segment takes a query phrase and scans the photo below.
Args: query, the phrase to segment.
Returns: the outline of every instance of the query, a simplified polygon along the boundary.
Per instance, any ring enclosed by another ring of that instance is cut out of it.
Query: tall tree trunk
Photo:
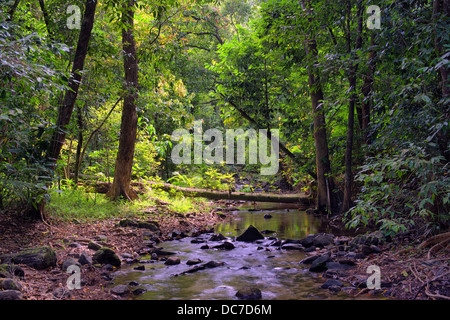
[[[355,53],[352,54],[351,45],[351,2],[347,1],[347,29],[346,33],[347,45],[347,51],[350,55],[349,80],[349,96],[348,119],[347,137],[345,157],[345,171],[344,194],[343,202],[341,212],[346,212],[353,206],[351,198],[352,194],[353,177],[352,170],[352,157],[354,134],[354,122],[355,104],[357,99],[356,92],[356,73],[359,65],[354,63]],[[357,50],[361,48],[362,44],[362,16],[361,1],[359,1],[357,14],[358,24],[357,30],[358,29],[355,48]]]
[[[126,6],[122,17],[122,21],[124,26],[122,30],[122,40],[124,55],[124,67],[126,92],[124,98],[119,143],[119,147],[115,165],[115,171],[113,183],[108,193],[110,199],[115,200],[121,197],[132,200],[138,196],[132,189],[130,185],[135,146],[135,142],[137,133],[137,120],[136,103],[138,96],[138,67],[136,55],[136,48],[133,34],[134,24],[134,0],[128,0],[124,5]]]
[[[318,186],[317,203],[317,208],[320,212],[324,213],[328,212],[334,214],[339,212],[339,207],[337,195],[335,193],[335,185],[332,176],[327,137],[325,117],[323,107],[323,102],[324,98],[319,73],[315,65],[317,61],[317,43],[313,34],[308,34],[305,40],[305,48],[308,60],[308,78],[314,125],[314,135],[316,154],[317,186]],[[301,2],[303,10],[309,10],[304,1]]]
[[[445,38],[439,36],[439,23],[445,24],[446,19],[450,16],[450,9],[449,0],[433,0],[433,19],[435,31],[434,43],[436,55],[439,57],[443,56],[444,50],[443,46],[444,44]],[[437,141],[440,151],[446,162],[450,162],[449,139],[448,130],[443,127],[436,135]],[[448,99],[450,96],[450,85],[448,79],[448,64],[442,64],[439,68],[440,83],[443,99]],[[443,118],[447,120],[450,116],[450,113],[448,107],[444,113]]]
[[[65,140],[66,132],[66,128],[70,121],[76,100],[82,77],[81,72],[83,69],[93,26],[97,1],[95,0],[86,0],[85,10],[78,41],[71,76],[69,80],[68,87],[65,93],[63,102],[59,107],[56,128],[53,134],[50,146],[48,152],[48,158],[54,168]]]
[[[314,135],[316,154],[316,165],[318,190],[317,201],[317,209],[323,213],[327,212],[334,213],[338,213],[338,206],[336,197],[334,192],[335,186],[331,171],[331,166],[329,156],[325,117],[323,109],[323,94],[320,83],[320,78],[312,72],[309,72],[309,79],[310,93],[314,122]]]
[[[352,196],[352,186],[353,182],[352,165],[352,155],[354,135],[354,124],[355,102],[355,96],[354,92],[351,92],[351,97],[349,102],[348,111],[348,119],[347,136],[345,158],[345,170],[344,193],[343,203],[342,205],[341,212],[346,212],[353,206],[351,198]],[[353,88],[356,86],[356,77],[354,71],[356,71],[351,69],[349,79],[350,87]],[[352,88],[351,91],[355,91]]]
[[[76,152],[75,162],[74,179],[75,186],[77,186],[78,182],[79,173],[81,164],[81,155],[83,144],[83,131],[84,127],[83,120],[82,111],[81,107],[77,107],[77,115],[78,137],[78,142]],[[86,102],[85,107],[87,104]]]
[[[53,35],[50,28],[50,21],[48,13],[45,7],[45,5],[44,0],[39,0],[39,3],[43,16],[47,31],[49,37],[52,41]]]
[[[375,36],[372,32],[370,42],[369,59],[367,72],[363,75],[363,79],[364,79],[361,91],[364,97],[362,101],[362,105],[361,109],[362,113],[362,120],[361,127],[363,138],[363,144],[371,144],[371,138],[369,132],[369,126],[371,114],[371,97],[374,80],[375,66],[375,60],[376,56],[374,48],[374,38]]]
[[[8,13],[8,17],[6,21],[12,21],[14,14],[20,2],[20,0],[15,0]]]
[[[447,23],[442,18],[448,18],[450,8],[449,4],[449,0],[433,0],[433,19],[434,23],[435,33],[434,41],[436,54],[440,57],[444,52],[443,46],[445,39],[438,35],[439,31],[438,19],[441,18],[440,23]],[[448,67],[446,64],[442,64],[442,65],[439,69],[439,73],[441,80],[440,84],[442,89],[442,94],[443,98],[448,98],[450,95],[450,87],[448,81]],[[442,15],[444,17],[439,17]]]

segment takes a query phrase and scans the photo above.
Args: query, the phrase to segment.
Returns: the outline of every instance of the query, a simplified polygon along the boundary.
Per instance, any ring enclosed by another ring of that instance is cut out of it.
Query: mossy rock
[[[93,241],[90,241],[88,244],[88,249],[96,250],[100,250],[98,249],[102,248],[102,245],[99,244]]]
[[[16,290],[2,290],[4,291],[0,291],[0,300],[22,300],[22,295],[20,291]]]
[[[355,246],[356,245],[369,245],[367,246],[374,245],[380,245],[385,243],[386,242],[386,238],[382,232],[380,231],[374,231],[374,232],[362,235],[362,234],[358,235],[352,240],[350,244]]]
[[[95,253],[92,259],[94,263],[103,264],[109,264],[115,267],[120,267],[121,263],[120,259],[113,250],[107,247],[103,247],[98,250]]]
[[[6,264],[0,264],[0,278],[11,278],[14,276],[18,276],[16,277],[23,278],[24,276],[24,270],[20,267],[13,264],[9,264],[5,263]]]
[[[12,256],[12,262],[18,264],[24,264],[29,266],[35,269],[40,270],[56,266],[57,260],[56,252],[52,248],[48,246],[44,246],[42,247],[38,247],[26,249]]]
[[[136,221],[129,219],[124,219],[119,222],[119,226],[124,227],[131,227],[147,229],[151,231],[159,231],[159,227],[157,223],[158,222],[150,221]]]
[[[147,221],[138,221],[138,228],[143,228],[152,231],[159,231],[159,225],[158,227],[157,223],[151,221],[145,222]]]
[[[0,279],[0,289],[5,290],[15,290],[20,291],[22,290],[22,286],[20,283],[13,279],[7,278],[3,279]]]

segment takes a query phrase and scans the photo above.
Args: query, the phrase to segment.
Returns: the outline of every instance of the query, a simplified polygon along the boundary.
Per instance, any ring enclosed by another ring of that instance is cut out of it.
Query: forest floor
[[[56,267],[39,270],[20,264],[25,273],[24,279],[18,280],[22,287],[23,299],[36,300],[56,300],[60,299],[83,300],[103,300],[120,299],[115,295],[110,293],[110,279],[104,268],[89,266],[82,266],[82,289],[65,291],[67,280],[70,275],[61,269],[62,262],[69,257],[77,257],[84,251],[95,253],[86,246],[91,241],[95,241],[101,236],[105,237],[104,245],[110,247],[120,256],[126,253],[134,257],[138,256],[148,236],[145,229],[118,226],[119,218],[84,223],[59,221],[50,225],[41,221],[31,220],[23,214],[12,211],[7,211],[0,214],[0,255],[19,251],[27,247],[50,246],[55,250],[58,258]],[[418,249],[411,238],[404,237],[381,247],[381,253],[367,255],[363,260],[358,258],[354,272],[341,280],[352,282],[358,275],[368,277],[366,270],[369,265],[378,265],[381,270],[381,290],[369,290],[363,287],[351,293],[355,296],[360,296],[377,294],[400,299],[414,300],[431,299],[447,299],[450,295],[450,253],[446,250],[435,253],[428,257],[429,248]],[[163,241],[171,238],[174,230],[185,232],[210,229],[221,220],[220,216],[211,211],[207,212],[191,214],[187,216],[175,215],[162,216],[156,221],[162,231],[159,239]],[[332,252],[338,247],[326,249]]]
[[[407,300],[450,300],[450,253],[448,249],[444,247],[443,250],[430,254],[430,248],[419,248],[421,241],[415,241],[413,237],[400,237],[383,246],[379,246],[383,249],[380,254],[370,254],[363,259],[358,260],[354,274],[365,275],[368,277],[371,273],[366,273],[369,266],[376,266],[380,267],[381,282],[381,290],[371,290],[364,288],[353,294],[357,295],[366,294],[379,294],[396,299]],[[355,277],[351,275],[346,280],[350,280]]]
[[[92,255],[95,251],[87,248],[88,242],[93,241],[113,249],[115,253],[122,256],[125,252],[137,257],[136,252],[145,247],[144,240],[148,238],[148,230],[140,228],[122,227],[118,225],[121,218],[105,219],[93,222],[81,222],[54,221],[49,223],[30,219],[25,214],[14,211],[7,211],[0,214],[0,254],[14,253],[27,248],[49,246],[56,251],[57,259],[56,267],[41,270],[37,270],[22,264],[18,265],[26,272],[24,278],[17,281],[22,285],[22,298],[30,300],[56,300],[60,299],[58,288],[65,288],[70,275],[62,270],[61,266],[63,261],[70,257],[78,257],[84,251]],[[82,288],[78,290],[71,290],[61,298],[73,300],[106,300],[117,299],[117,297],[109,292],[110,281],[107,270],[91,266],[82,266],[81,271]],[[164,215],[152,220],[159,225],[161,231],[160,242],[168,239],[173,231],[185,232],[197,229],[211,229],[219,219],[218,215],[208,212],[183,215]],[[98,239],[107,239],[102,241]]]

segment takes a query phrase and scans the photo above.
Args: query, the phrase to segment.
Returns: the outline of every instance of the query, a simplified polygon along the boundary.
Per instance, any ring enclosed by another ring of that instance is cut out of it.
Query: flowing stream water
[[[185,299],[198,299],[202,300],[217,299],[236,299],[235,294],[241,287],[254,286],[262,290],[262,299],[347,299],[352,298],[344,292],[334,293],[319,288],[324,280],[308,271],[308,266],[298,264],[305,256],[304,252],[296,250],[281,250],[277,247],[269,245],[274,241],[271,236],[280,239],[300,239],[309,234],[323,232],[320,219],[288,206],[269,204],[258,204],[259,211],[253,211],[253,206],[241,207],[222,223],[216,226],[215,233],[221,233],[236,247],[231,250],[222,250],[211,248],[224,242],[222,241],[210,241],[212,234],[203,234],[204,243],[191,243],[192,237],[169,241],[157,245],[167,251],[174,252],[181,261],[179,265],[166,265],[161,261],[124,266],[114,274],[114,284],[127,284],[133,281],[140,284],[136,287],[146,290],[144,294],[133,296],[133,299],[154,300]],[[250,243],[235,241],[235,237],[241,234],[251,224],[262,232],[268,230],[265,234],[265,239]],[[189,259],[199,259],[204,263],[211,261],[224,262],[223,266],[202,270],[192,273],[181,274],[194,267],[186,264]],[[145,265],[145,270],[133,270],[138,265]],[[200,249],[205,244],[209,245],[211,249]],[[272,218],[264,218],[264,214],[270,214]]]

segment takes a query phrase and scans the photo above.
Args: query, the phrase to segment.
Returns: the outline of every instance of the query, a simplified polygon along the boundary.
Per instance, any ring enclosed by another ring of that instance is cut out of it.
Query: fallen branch
[[[415,262],[413,264],[413,268],[411,265],[409,268],[413,274],[416,278],[418,280],[423,284],[424,282],[420,277],[418,274],[418,273]],[[417,294],[416,295],[417,297]]]
[[[369,291],[369,289],[368,288],[364,288],[358,292],[355,296],[356,297],[364,293]]]
[[[304,194],[281,194],[259,193],[246,193],[226,191],[215,191],[202,189],[186,188],[180,187],[165,183],[155,182],[149,182],[152,187],[161,189],[165,191],[174,191],[179,192],[188,197],[199,197],[217,200],[221,199],[224,200],[238,200],[260,202],[296,203],[309,206],[313,204],[313,200]]]
[[[146,185],[169,192],[179,192],[188,197],[198,197],[216,200],[236,200],[256,202],[288,203],[293,203],[308,207],[314,204],[314,200],[306,195],[305,193],[287,194],[261,193],[248,193],[225,191],[217,191],[211,190],[181,187],[166,183],[149,181],[144,183],[133,181],[130,185],[138,190],[135,191],[139,194],[142,194],[146,192]],[[96,193],[106,194],[112,184],[107,182],[88,180],[83,183],[94,188]]]

